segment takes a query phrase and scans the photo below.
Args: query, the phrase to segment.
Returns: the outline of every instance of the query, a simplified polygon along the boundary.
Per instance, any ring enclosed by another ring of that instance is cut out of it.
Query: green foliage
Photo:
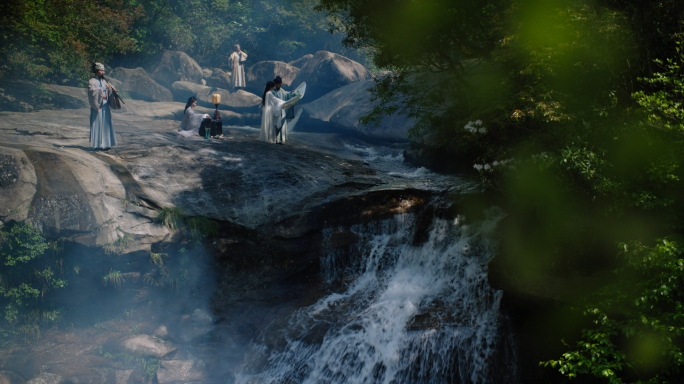
[[[89,63],[97,60],[104,61],[116,53],[133,52],[136,48],[136,40],[129,35],[133,21],[141,17],[143,12],[141,8],[119,0],[108,0],[95,2],[80,0],[34,1],[20,0],[15,2],[3,2],[0,8],[0,77],[10,75],[39,80],[61,80],[65,78],[82,81],[90,77]]]
[[[125,283],[125,279],[122,275],[120,271],[109,270],[111,271],[108,274],[103,277],[103,283],[105,286],[110,285],[116,288],[121,288],[124,283]]]
[[[593,318],[596,327],[582,331],[582,338],[574,349],[564,354],[559,359],[542,363],[556,368],[563,374],[572,378],[584,373],[605,379],[614,384],[627,382],[644,383],[667,383],[677,377],[684,362],[682,351],[684,331],[684,319],[682,301],[684,294],[684,250],[675,242],[664,239],[652,248],[637,242],[620,245],[620,256],[625,259],[626,265],[614,271],[618,282],[606,286],[586,301],[584,314]],[[633,380],[625,379],[624,371],[628,368],[637,374],[638,379]]]
[[[0,270],[0,293],[4,299],[0,301],[4,309],[0,332],[4,338],[15,335],[25,338],[37,338],[40,334],[40,326],[53,322],[59,318],[59,310],[49,308],[43,304],[46,295],[52,290],[62,288],[67,284],[66,280],[58,278],[57,273],[53,270],[53,266],[61,266],[60,261],[56,258],[63,249],[64,239],[53,242],[47,242],[37,231],[27,224],[15,224],[6,232],[1,230],[0,254],[3,260]]]
[[[168,228],[176,230],[183,229],[187,230],[190,238],[194,242],[199,242],[206,237],[216,236],[218,233],[218,225],[215,221],[203,216],[191,217],[185,216],[181,209],[175,207],[169,208],[168,207],[161,210],[156,219]]]

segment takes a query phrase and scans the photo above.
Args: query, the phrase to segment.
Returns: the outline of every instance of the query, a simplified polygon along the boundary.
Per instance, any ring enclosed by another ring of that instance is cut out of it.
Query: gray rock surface
[[[193,383],[202,382],[206,381],[206,374],[205,370],[206,364],[201,360],[192,358],[181,360],[164,360],[160,362],[160,366],[157,372],[157,380],[159,384]]]
[[[266,83],[273,80],[277,76],[281,76],[284,87],[289,87],[299,72],[299,69],[284,62],[278,61],[262,61],[253,65],[246,70],[246,77],[247,83],[251,88],[263,91]]]
[[[233,88],[230,74],[218,68],[214,68],[211,75],[205,79],[206,81],[206,85],[214,88],[231,89]]]
[[[169,88],[175,81],[186,81],[199,84],[204,76],[202,69],[197,62],[185,53],[180,51],[167,51],[165,50],[149,59],[147,67],[151,77],[160,84]]]
[[[37,189],[37,177],[32,163],[22,150],[4,147],[0,147],[0,220],[7,221],[11,220],[20,221],[26,220],[29,212],[29,207]]]
[[[358,81],[371,79],[372,77],[369,71],[361,64],[345,57],[328,51],[319,51],[309,60],[301,68],[293,83],[298,84],[306,80],[307,84],[307,97],[317,98],[335,89]]]
[[[231,92],[225,89],[217,89],[213,90],[210,88],[204,88],[201,92],[197,94],[197,99],[205,103],[211,104],[212,100],[212,94],[216,93],[221,95],[221,105],[225,105],[229,108],[242,109],[247,109],[257,107],[261,102],[261,97],[249,92],[242,90],[238,90],[234,92]]]
[[[192,96],[211,94],[211,87],[205,86],[203,85],[185,81],[177,81],[172,84],[172,89],[173,95],[175,100],[181,102],[187,102],[188,98]]]
[[[337,89],[303,106],[304,114],[298,125],[304,128],[308,127],[313,130],[322,123],[328,122],[334,127],[353,130],[366,136],[384,140],[401,141],[407,140],[408,131],[415,123],[415,119],[409,119],[404,116],[397,114],[384,118],[378,126],[370,125],[365,126],[358,121],[360,117],[371,111],[375,104],[371,100],[371,94],[367,91],[375,83],[371,80],[355,82]]]
[[[173,97],[171,93],[168,89],[154,81],[143,68],[128,69],[126,68],[118,67],[111,71],[110,75],[118,80],[122,83],[121,88],[129,93],[132,98],[150,101],[158,101],[163,102],[168,101],[172,101]]]
[[[213,72],[211,69],[206,68],[202,68],[203,78],[205,79],[211,77],[211,76]]]
[[[5,370],[1,370],[0,373],[0,384],[24,384],[25,380],[14,372],[12,371]]]
[[[63,381],[62,377],[59,375],[48,373],[42,373],[39,375],[31,379],[26,382],[28,384],[61,384]]]
[[[294,67],[301,68],[312,58],[313,58],[313,54],[308,54],[296,60],[288,62],[288,64]]]
[[[52,84],[42,83],[43,87],[48,91],[56,95],[60,95],[60,101],[59,108],[85,108],[89,106],[88,97],[86,88],[63,86]],[[120,89],[115,82],[108,78],[117,89]]]

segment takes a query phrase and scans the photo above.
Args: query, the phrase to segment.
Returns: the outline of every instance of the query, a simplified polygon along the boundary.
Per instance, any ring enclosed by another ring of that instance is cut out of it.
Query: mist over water
[[[491,236],[497,222],[504,216],[498,209],[490,209],[487,220],[474,226],[464,225],[459,219],[452,221],[434,219],[426,242],[413,246],[416,230],[413,215],[399,215],[390,220],[354,226],[349,230],[361,240],[346,249],[331,249],[321,261],[321,273],[333,292],[312,305],[296,312],[285,322],[276,321],[257,339],[257,343],[248,354],[242,372],[236,376],[236,383],[515,383],[515,356],[510,338],[505,329],[505,319],[499,312],[500,293],[488,286],[486,264],[494,255],[496,245]],[[343,228],[328,228],[324,235],[328,240]]]

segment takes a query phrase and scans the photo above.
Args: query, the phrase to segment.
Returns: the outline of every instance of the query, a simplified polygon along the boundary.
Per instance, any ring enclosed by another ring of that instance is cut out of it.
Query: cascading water
[[[475,226],[467,226],[457,220],[434,219],[426,242],[414,246],[415,227],[413,215],[399,215],[391,220],[355,226],[349,230],[360,239],[351,249],[330,251],[322,260],[322,275],[328,283],[346,282],[340,293],[332,293],[315,304],[299,310],[286,321],[274,322],[249,355],[242,373],[236,376],[236,383],[515,383],[515,358],[510,337],[505,331],[505,320],[499,312],[501,294],[488,286],[486,264],[493,256],[495,244],[490,238],[497,221],[503,216],[499,210],[491,209],[487,219]],[[342,229],[327,229],[325,236],[329,238]]]

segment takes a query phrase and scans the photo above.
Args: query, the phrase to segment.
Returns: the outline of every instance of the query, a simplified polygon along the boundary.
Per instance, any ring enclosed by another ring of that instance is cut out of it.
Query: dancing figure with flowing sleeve
[[[266,85],[262,99],[262,116],[259,140],[271,143],[283,144],[287,140],[288,134],[286,115],[286,111],[282,109],[285,102],[278,98],[271,92],[276,85],[270,80]]]

